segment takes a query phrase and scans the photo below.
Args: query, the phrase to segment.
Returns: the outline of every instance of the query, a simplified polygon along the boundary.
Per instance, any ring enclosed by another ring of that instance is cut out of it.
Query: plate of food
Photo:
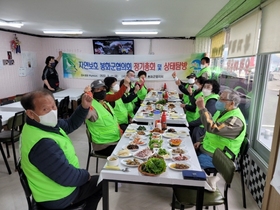
[[[139,148],[139,146],[135,144],[128,144],[130,145],[125,145],[121,148],[123,149],[127,149],[131,151],[137,151]]]
[[[158,139],[151,139],[149,142],[149,148],[152,149],[157,148],[161,148],[163,141],[164,140]]]
[[[127,138],[130,138],[134,133],[126,133],[123,135]]]
[[[169,145],[171,148],[175,147],[184,146],[182,144],[182,140],[178,138],[175,138],[171,139],[168,141]]]
[[[176,106],[172,103],[171,102],[168,106],[168,109],[174,109]]]
[[[172,159],[174,162],[179,161],[186,161],[190,159],[190,156],[181,154],[177,155],[174,155],[172,158]]]
[[[127,159],[122,159],[121,162],[123,165],[130,167],[137,167],[144,162],[142,161],[144,160],[142,160],[135,158],[129,158]]]
[[[174,147],[171,151],[172,154],[175,155],[181,154],[185,154],[187,152],[185,150],[179,147],[175,148]]]
[[[115,155],[121,158],[128,157],[132,156],[131,152],[127,149],[121,149],[123,150],[119,150]]]
[[[169,168],[176,171],[180,171],[189,169],[191,166],[189,163],[183,162],[171,162],[173,163],[169,163],[168,166]]]
[[[148,135],[149,135],[149,132],[143,130],[139,130],[138,132],[137,130],[137,134],[141,136]]]
[[[133,128],[128,128],[124,131],[127,133],[135,133],[137,131]]]
[[[152,132],[150,133],[156,132],[160,133],[164,133],[164,131],[159,128],[155,127],[157,128],[155,128],[149,132]]]
[[[177,134],[177,132],[174,128],[170,128],[166,130],[165,133],[172,133]]]
[[[152,150],[148,149],[150,148],[147,148],[143,149],[134,153],[133,156],[140,159],[146,159],[153,154]]]
[[[158,155],[165,159],[170,159],[171,157],[171,156],[170,152],[163,148],[159,148],[157,154],[158,152]]]
[[[178,134],[175,133],[165,132],[162,136],[166,138],[170,138],[170,139],[179,137]]]

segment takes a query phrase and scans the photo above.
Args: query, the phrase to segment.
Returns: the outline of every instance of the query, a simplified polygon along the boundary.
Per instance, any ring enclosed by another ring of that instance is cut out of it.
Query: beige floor
[[[118,193],[114,193],[114,185],[110,183],[110,210],[138,210],[142,209],[157,210],[171,210],[170,206],[172,191],[170,188],[150,186],[126,184],[120,184]],[[25,198],[24,193],[20,184],[18,175],[15,171],[10,175],[8,175],[2,156],[0,154],[0,210],[28,210]],[[88,148],[87,140],[85,132],[85,127],[84,125],[70,135],[70,136],[74,143],[75,148],[80,160],[81,167],[85,167]],[[229,210],[236,210],[243,209],[240,186],[240,178],[238,173],[236,173],[233,183],[229,192]],[[248,190],[246,188],[247,209],[254,210],[259,210],[259,208]],[[90,171],[93,175],[95,171],[95,159],[91,158]],[[14,168],[12,158],[9,158],[9,164],[14,171]],[[223,190],[223,182],[221,179],[217,185]],[[104,160],[100,160],[99,169],[103,166],[105,162]],[[98,210],[102,210],[102,202],[99,202]],[[224,206],[218,206],[217,209],[220,210],[224,209]]]

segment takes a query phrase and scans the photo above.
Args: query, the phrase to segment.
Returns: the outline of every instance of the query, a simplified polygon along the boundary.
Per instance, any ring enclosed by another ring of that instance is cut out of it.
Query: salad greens
[[[167,149],[160,148],[158,151],[158,155],[168,155],[169,153],[165,150]]]
[[[151,149],[156,148],[160,148],[162,145],[163,140],[155,139],[151,139],[149,142],[149,148]]]
[[[151,158],[149,159],[148,159],[146,163],[143,164],[142,169],[144,171],[148,173],[155,174],[159,174],[163,173],[166,169],[166,164],[164,160],[165,159],[159,158]]]
[[[136,129],[139,130],[146,130],[145,126],[140,126]]]

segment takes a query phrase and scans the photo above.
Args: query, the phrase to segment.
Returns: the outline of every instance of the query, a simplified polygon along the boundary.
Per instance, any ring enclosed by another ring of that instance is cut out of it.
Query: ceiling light
[[[81,34],[84,32],[82,31],[68,31],[54,30],[51,31],[51,30],[47,31],[43,31],[43,33],[48,34]]]
[[[24,24],[20,22],[16,22],[4,21],[0,21],[0,26],[8,26],[12,27],[21,28]]]
[[[123,20],[122,23],[124,25],[158,25],[162,22],[159,20]]]
[[[115,33],[118,35],[153,35],[158,34],[158,32],[152,31],[145,31],[147,32],[141,31],[142,32],[130,31],[124,32],[116,31]]]

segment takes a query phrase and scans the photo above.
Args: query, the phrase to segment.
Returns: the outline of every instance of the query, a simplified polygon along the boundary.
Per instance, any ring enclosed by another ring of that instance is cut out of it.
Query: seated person
[[[226,89],[221,94],[219,99],[216,103],[216,107],[220,112],[220,114],[213,117],[212,116],[205,107],[204,100],[202,97],[197,99],[196,103],[200,113],[200,117],[203,124],[207,132],[201,142],[197,142],[193,145],[198,151],[198,159],[202,168],[214,168],[212,161],[212,156],[216,148],[224,149],[225,145],[237,156],[240,150],[241,145],[245,137],[246,131],[246,123],[243,115],[238,106],[240,102],[240,97],[236,92],[232,90]]]
[[[130,81],[129,77],[126,76],[124,79],[123,85],[121,85],[120,90],[113,94],[107,94],[105,98],[105,101],[109,102],[113,102],[113,101],[117,100],[123,96],[123,95],[130,86]],[[89,84],[84,90],[84,92],[91,96],[92,97],[91,87]]]
[[[114,110],[115,115],[117,118],[118,123],[123,132],[125,131],[128,125],[128,111],[125,106],[121,98],[117,100],[112,102],[109,102],[111,106]],[[106,77],[104,80],[104,82],[106,86],[107,95],[113,94],[119,91],[120,86],[119,85],[116,78],[114,77]]]
[[[67,135],[77,129],[84,121],[88,113],[89,108],[91,104],[92,98],[86,95],[83,96],[81,104],[74,112],[69,119],[57,119],[57,109],[53,95],[47,90],[42,90],[29,93],[23,96],[21,100],[22,105],[26,111],[26,122],[22,130],[20,147],[21,155],[21,166],[26,176],[34,199],[39,205],[49,209],[62,209],[82,201],[86,201],[86,210],[92,209],[96,209],[99,201],[102,196],[102,183],[98,183],[99,175],[91,176],[88,171],[79,167],[79,161],[71,140]]]
[[[128,112],[129,118],[131,119],[133,118],[135,113],[137,112],[136,107],[134,102],[136,98],[137,101],[137,93],[139,89],[139,85],[137,85],[132,89],[128,88],[124,95],[122,96],[122,100]],[[121,80],[120,85],[122,85],[124,81],[125,80]]]
[[[172,76],[174,79],[176,84],[180,90],[183,94],[183,102],[184,104],[188,104],[190,102],[188,88],[192,88],[192,89],[194,92],[193,86],[195,82],[195,79],[196,77],[194,73],[192,73],[186,77],[188,79],[186,83],[181,81],[182,80],[179,80],[176,74],[176,72],[175,70],[172,74]]]
[[[219,96],[218,94],[220,90],[220,86],[218,82],[215,80],[206,80],[202,88],[203,97],[205,102],[205,105],[208,111],[213,115],[216,113],[216,109],[215,104]],[[190,134],[192,138],[193,142],[196,142],[200,137],[204,135],[205,131],[203,127],[200,129],[196,129],[198,128],[203,125],[199,116],[198,114],[197,119],[196,119],[190,122],[189,121],[189,126]],[[196,107],[197,111],[199,111],[198,107]],[[195,132],[194,129],[195,129],[197,130]],[[197,131],[199,130],[200,132]]]
[[[106,93],[106,86],[102,80],[96,80],[91,83],[92,93],[93,97],[92,104],[93,109],[90,109],[87,117],[86,124],[88,129],[91,134],[92,138],[92,144],[94,152],[97,154],[108,156],[112,153],[115,147],[121,136],[121,135],[116,115],[115,116],[114,110],[109,103],[105,101]]]

